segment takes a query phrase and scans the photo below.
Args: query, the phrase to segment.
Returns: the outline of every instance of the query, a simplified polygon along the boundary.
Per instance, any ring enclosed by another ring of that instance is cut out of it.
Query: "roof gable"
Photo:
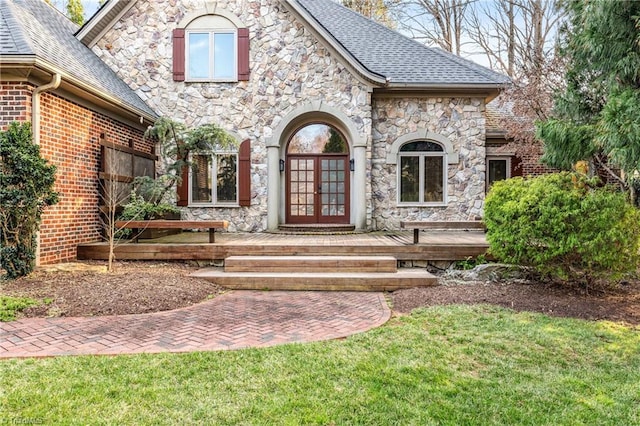
[[[63,78],[74,79],[80,84],[103,93],[124,104],[124,106],[144,114],[148,117],[156,117],[155,113],[139,98],[137,94],[88,48],[75,38],[74,33],[78,30],[77,26],[54,8],[41,0],[0,0],[0,20],[7,24],[0,32],[0,60],[7,64],[21,57],[32,57],[63,73]]]
[[[359,76],[379,87],[402,89],[473,89],[497,91],[502,86],[510,83],[510,79],[506,76],[475,63],[439,49],[426,46],[395,31],[377,23],[331,0],[279,0],[308,26],[355,69]],[[78,32],[78,38],[90,46],[128,10],[138,0],[109,0]]]
[[[436,48],[428,47],[397,32],[375,22],[331,0],[283,0],[288,4],[297,9],[311,18],[310,24],[323,29],[334,39],[329,41],[340,46],[356,61],[370,72],[385,77],[389,87],[467,87],[492,86],[496,87],[509,83],[508,77],[477,64]]]

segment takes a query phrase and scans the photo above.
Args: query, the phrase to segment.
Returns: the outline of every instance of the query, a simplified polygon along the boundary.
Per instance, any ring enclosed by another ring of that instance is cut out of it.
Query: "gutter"
[[[85,91],[110,104],[128,112],[136,117],[136,121],[140,121],[141,125],[145,119],[152,123],[156,121],[158,117],[124,102],[110,94],[96,88],[96,86],[78,79],[61,70],[51,63],[30,55],[28,56],[18,55],[13,57],[9,56],[0,57],[0,68],[12,66],[34,67],[52,74],[59,74],[63,77],[65,81],[78,88]]]
[[[40,94],[49,91],[57,89],[60,85],[62,79],[60,73],[54,73],[50,82],[44,85],[36,87],[32,94],[32,128],[33,140],[36,145],[40,145]]]

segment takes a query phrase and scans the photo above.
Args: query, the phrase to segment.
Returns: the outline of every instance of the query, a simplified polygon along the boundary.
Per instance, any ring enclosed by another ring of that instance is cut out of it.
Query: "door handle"
[[[318,189],[317,192],[318,194],[322,194],[322,185],[320,185],[322,184],[318,185]]]

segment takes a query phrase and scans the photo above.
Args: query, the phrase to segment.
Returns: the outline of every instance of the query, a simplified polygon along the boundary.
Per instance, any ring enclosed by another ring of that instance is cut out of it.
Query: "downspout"
[[[40,94],[48,91],[57,89],[61,82],[61,76],[59,73],[55,73],[52,77],[51,82],[41,86],[36,87],[32,95],[32,128],[33,140],[36,145],[40,145]]]
[[[61,75],[58,73],[54,73],[50,82],[44,85],[36,87],[32,94],[32,111],[31,122],[33,141],[35,145],[40,145],[40,94],[48,91],[57,89],[61,82]],[[36,266],[40,266],[40,232],[38,231],[36,235],[37,244],[36,249]]]

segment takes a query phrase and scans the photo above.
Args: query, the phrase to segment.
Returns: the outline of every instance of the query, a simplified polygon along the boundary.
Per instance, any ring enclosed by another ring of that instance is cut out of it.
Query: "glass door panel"
[[[349,223],[349,164],[347,155],[312,155],[296,156],[290,155],[287,160],[287,222],[304,224],[321,223]]]
[[[288,174],[289,178],[288,183],[289,201],[287,215],[291,223],[314,223],[316,214],[315,203],[315,162],[313,158],[301,157],[289,157],[288,161],[289,165]]]
[[[329,157],[320,157],[320,174],[321,178],[320,185],[322,195],[319,208],[320,216],[319,221],[322,223],[349,223],[347,200],[348,182],[346,178],[348,174],[348,157],[344,156],[331,156]]]

